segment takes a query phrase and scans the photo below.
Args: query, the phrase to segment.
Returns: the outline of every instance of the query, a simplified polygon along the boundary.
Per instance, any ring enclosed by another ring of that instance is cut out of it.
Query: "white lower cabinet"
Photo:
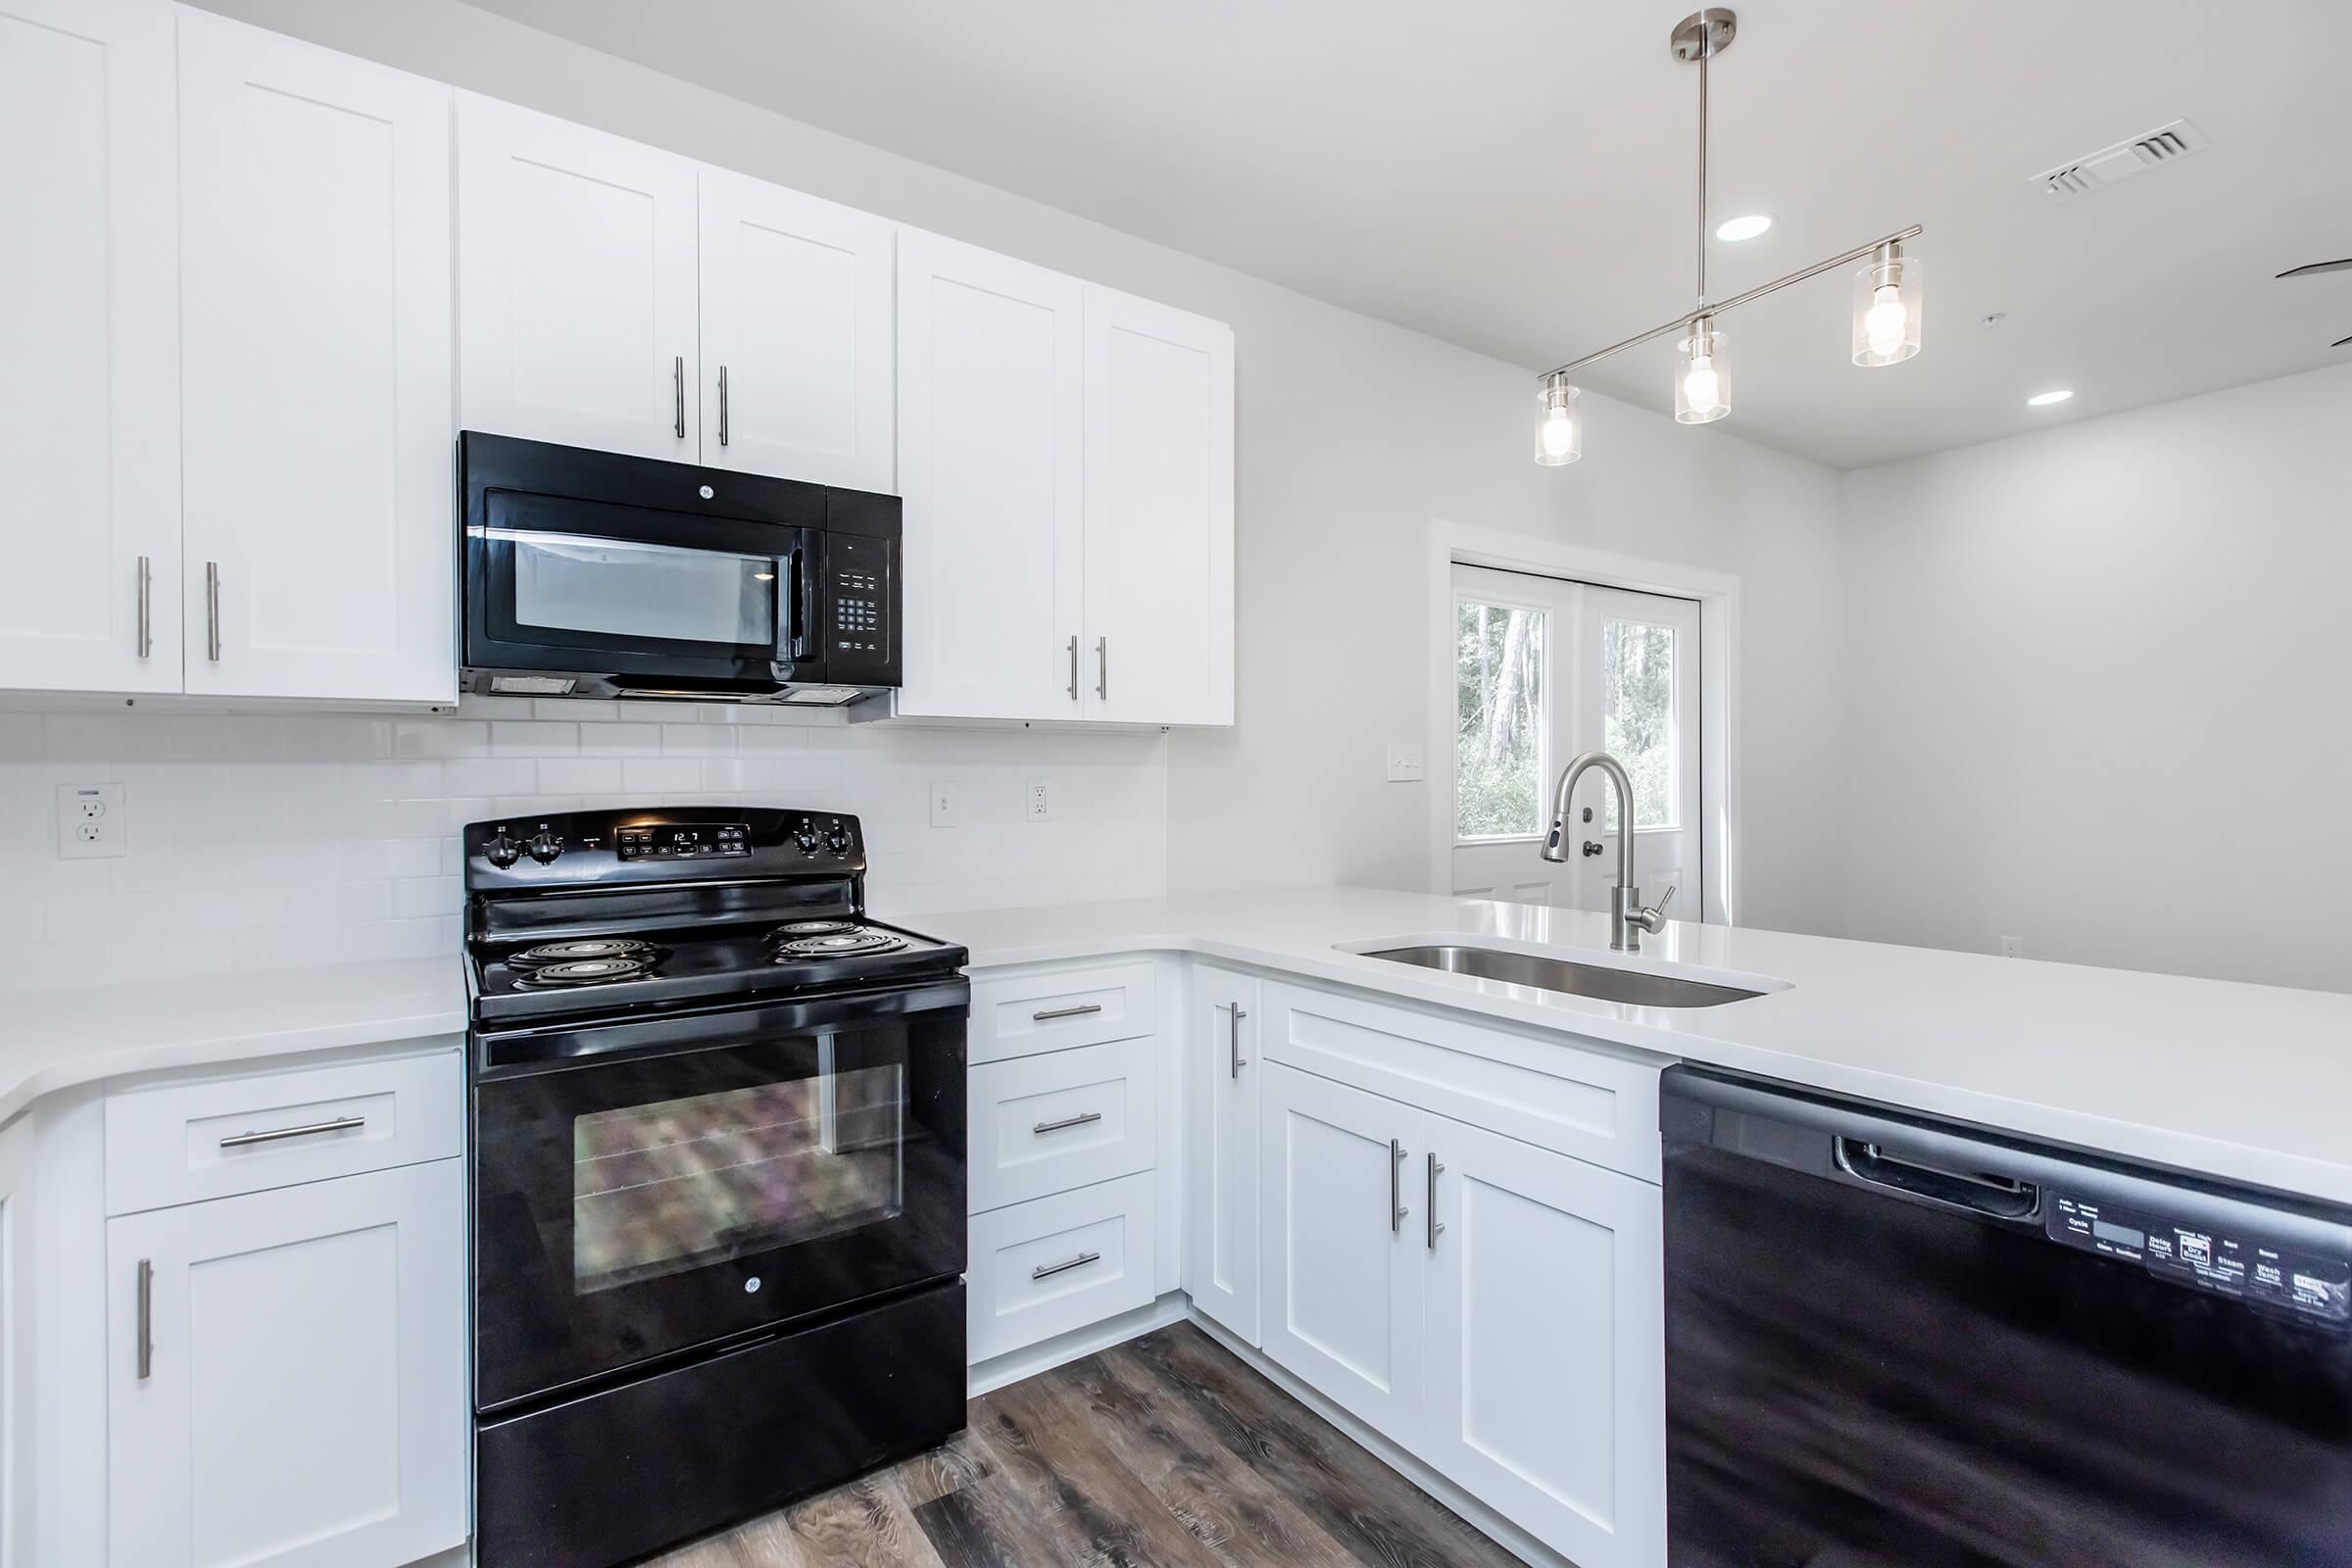
[[[463,1161],[446,1159],[118,1217],[108,1222],[109,1559],[115,1568],[394,1568],[461,1544],[466,1536],[466,1314]]]
[[[1658,1189],[1637,1179],[1277,1063],[1266,1068],[1262,1121],[1263,1350],[1272,1359],[1581,1568],[1658,1568],[1665,1558],[1661,1215]]]
[[[1267,1070],[1259,1057],[1260,985],[1253,977],[1202,964],[1195,969],[1183,1062],[1186,1097],[1197,1108],[1188,1120],[1185,1153],[1185,1285],[1194,1307],[1252,1346],[1259,1344],[1260,1204],[1260,1086]]]

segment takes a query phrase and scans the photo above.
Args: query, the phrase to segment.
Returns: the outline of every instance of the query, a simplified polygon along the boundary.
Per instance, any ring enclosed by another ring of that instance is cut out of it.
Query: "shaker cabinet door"
[[[1085,619],[1094,670],[1085,694],[1086,716],[1104,720],[1166,724],[1229,724],[1234,717],[1234,341],[1225,324],[1104,288],[1090,287],[1087,296]]]
[[[905,502],[905,680],[898,710],[907,714],[1040,719],[1082,717],[1081,692],[1093,677],[1093,653],[1081,648],[1083,495],[1083,284],[1061,274],[919,231],[901,230],[899,242],[899,478]]]
[[[217,695],[448,702],[455,698],[450,147],[449,87],[192,9],[179,18],[184,447],[186,690]]]
[[[1259,1174],[1260,1086],[1267,1071],[1258,1050],[1260,985],[1255,977],[1203,964],[1193,969],[1185,1054],[1188,1099],[1198,1106],[1189,1119],[1185,1168],[1187,1180],[1185,1285],[1196,1308],[1252,1346],[1259,1343],[1260,1203]]]
[[[122,1568],[398,1568],[466,1540],[469,1405],[466,1365],[463,1160],[448,1159],[117,1218],[108,1224],[110,1564]]]
[[[461,421],[464,428],[691,464],[700,454],[697,167],[692,161],[475,94],[457,94]]]
[[[700,459],[705,465],[874,492],[895,490],[894,225],[882,219],[724,171],[706,169],[700,174],[700,288],[703,421]]]
[[[0,0],[0,688],[168,692],[181,689],[178,587],[180,579],[178,235],[174,198],[173,7],[131,0]]]

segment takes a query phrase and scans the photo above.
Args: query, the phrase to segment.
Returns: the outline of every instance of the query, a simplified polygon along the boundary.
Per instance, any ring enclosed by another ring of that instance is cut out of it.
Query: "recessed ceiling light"
[[[2028,407],[2046,407],[2062,403],[2071,399],[2075,395],[2072,389],[2057,389],[2034,395],[2027,400]]]
[[[1717,238],[1729,242],[1744,241],[1761,235],[1773,226],[1775,219],[1766,213],[1732,218],[1719,224],[1715,231]]]

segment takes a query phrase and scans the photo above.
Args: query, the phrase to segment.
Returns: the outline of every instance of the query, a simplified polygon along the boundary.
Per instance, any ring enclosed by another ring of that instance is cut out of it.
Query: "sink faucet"
[[[1567,822],[1575,788],[1589,768],[1601,768],[1614,790],[1618,808],[1619,832],[1618,878],[1611,892],[1610,948],[1615,951],[1639,953],[1642,932],[1657,933],[1665,922],[1664,909],[1677,891],[1671,887],[1655,907],[1642,907],[1635,881],[1635,843],[1632,783],[1621,762],[1604,752],[1592,751],[1574,757],[1560,776],[1555,793],[1551,824],[1541,853],[1546,861],[1565,862],[1569,857],[1566,846]]]

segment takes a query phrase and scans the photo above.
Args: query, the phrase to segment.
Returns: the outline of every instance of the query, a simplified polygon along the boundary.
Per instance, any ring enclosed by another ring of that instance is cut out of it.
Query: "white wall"
[[[2024,937],[2030,956],[2352,990],[2352,830],[2344,808],[2352,772],[2352,368],[2344,366],[1846,475],[1843,543],[1850,614],[1842,695],[1850,724],[1841,834],[1848,874],[1837,925],[1857,938],[1990,951],[2004,932]]]

